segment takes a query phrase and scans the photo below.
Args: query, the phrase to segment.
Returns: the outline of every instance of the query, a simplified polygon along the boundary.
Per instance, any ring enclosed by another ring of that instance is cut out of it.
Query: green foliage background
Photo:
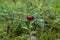
[[[55,40],[56,38],[60,38],[60,0],[14,0],[16,1],[12,0],[0,0],[0,36],[3,35],[4,35],[5,40],[22,40],[26,40],[24,39],[29,40],[31,40],[29,38],[25,38],[25,35],[29,35],[23,32],[26,30],[27,30],[28,30],[28,26],[31,27],[32,27],[31,30],[33,30],[29,33],[37,33],[35,34],[37,39],[38,40]],[[31,15],[34,16],[35,19],[32,21],[31,20],[31,25],[29,26],[30,25],[26,24],[30,22],[26,19],[27,15]],[[22,35],[22,38],[19,37],[18,39],[13,35],[16,34],[14,32],[15,30],[19,30],[17,31],[19,32],[23,31],[21,35]],[[8,35],[7,34],[5,30],[5,28],[8,26],[10,26],[10,31],[12,31],[10,35],[14,36],[12,37],[11,38],[11,39],[10,38]],[[20,22],[20,24],[21,22],[20,27],[18,23]],[[33,29],[35,28],[36,26],[36,29]],[[26,31],[27,32],[29,31]]]

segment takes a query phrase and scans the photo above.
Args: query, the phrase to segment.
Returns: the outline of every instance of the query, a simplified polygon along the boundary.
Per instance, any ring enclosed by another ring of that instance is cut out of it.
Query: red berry
[[[34,20],[34,17],[29,15],[28,14],[27,18],[29,21]]]

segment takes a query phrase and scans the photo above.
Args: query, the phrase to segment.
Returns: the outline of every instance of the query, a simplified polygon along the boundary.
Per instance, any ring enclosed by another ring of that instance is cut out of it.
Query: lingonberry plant
[[[32,35],[31,33],[32,31],[31,30],[32,26],[31,28],[32,24],[31,26],[33,19],[34,21],[34,17],[29,15],[28,14],[27,19],[29,22],[29,29],[28,27],[30,36]]]

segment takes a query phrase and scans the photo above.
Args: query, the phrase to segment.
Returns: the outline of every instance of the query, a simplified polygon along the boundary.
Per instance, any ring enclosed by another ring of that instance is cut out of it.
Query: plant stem
[[[29,24],[29,34],[30,40],[31,40],[31,32],[30,34],[31,30],[31,21]]]

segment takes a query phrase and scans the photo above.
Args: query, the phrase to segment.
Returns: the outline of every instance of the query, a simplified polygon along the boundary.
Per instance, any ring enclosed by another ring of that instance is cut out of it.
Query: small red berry
[[[27,18],[29,21],[34,20],[34,17],[29,15],[28,14]]]

